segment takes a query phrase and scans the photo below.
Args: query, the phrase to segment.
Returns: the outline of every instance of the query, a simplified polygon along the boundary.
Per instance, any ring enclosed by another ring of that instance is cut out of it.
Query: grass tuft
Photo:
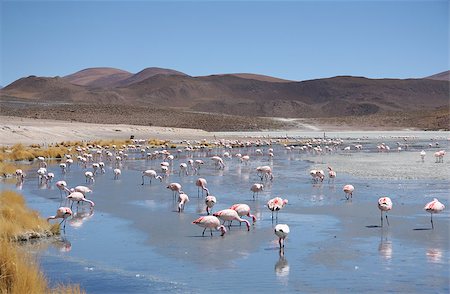
[[[25,201],[21,195],[12,191],[2,191],[0,194],[0,293],[16,294],[29,293],[59,293],[63,294],[70,293],[76,294],[80,293],[84,293],[78,285],[60,285],[53,289],[49,287],[47,279],[40,270],[37,262],[30,254],[21,249],[17,240],[29,240],[30,238],[48,236],[59,232],[59,224],[50,226],[46,220],[41,218],[36,211],[33,211],[26,207]]]

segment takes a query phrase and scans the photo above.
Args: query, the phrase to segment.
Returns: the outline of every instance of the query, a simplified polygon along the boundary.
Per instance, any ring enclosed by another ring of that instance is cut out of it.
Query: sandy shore
[[[137,139],[144,139],[183,140],[181,139],[194,140],[220,138],[227,138],[234,139],[250,137],[272,137],[297,136],[301,133],[303,136],[314,137],[322,137],[325,132],[330,137],[339,137],[343,133],[354,133],[355,136],[366,136],[372,133],[377,134],[381,132],[401,132],[407,135],[415,132],[414,130],[401,128],[394,129],[390,128],[377,130],[373,128],[356,128],[349,126],[336,126],[325,124],[318,124],[313,121],[307,120],[297,120],[288,130],[249,131],[231,132],[224,131],[220,132],[210,132],[199,129],[189,128],[159,127],[153,126],[126,124],[110,124],[90,123],[74,121],[68,121],[48,119],[40,119],[11,116],[0,116],[0,139],[1,145],[11,145],[19,143],[28,145],[31,144],[43,144],[58,143],[63,141],[92,140],[107,139],[128,139],[132,136]],[[446,132],[441,132],[442,136],[448,136]],[[285,122],[290,119],[284,119]]]
[[[163,127],[145,126],[118,124],[101,124],[61,121],[57,120],[35,119],[5,116],[0,116],[0,140],[3,145],[12,145],[18,143],[27,144],[46,144],[64,141],[90,140],[107,139],[129,139],[132,134],[136,139],[148,139],[152,138],[172,140],[189,139],[212,138],[214,134],[202,130],[192,129]]]

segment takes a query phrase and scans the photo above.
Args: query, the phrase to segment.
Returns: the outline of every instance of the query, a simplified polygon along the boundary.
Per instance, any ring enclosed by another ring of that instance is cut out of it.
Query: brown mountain
[[[426,79],[440,80],[445,81],[450,81],[450,71],[445,71],[443,72],[426,77]]]
[[[122,87],[130,85],[136,83],[140,82],[156,75],[177,75],[186,76],[186,74],[175,70],[161,68],[155,67],[149,67],[123,80],[122,80],[115,84],[115,86],[120,86]]]
[[[288,80],[274,77],[270,76],[257,74],[247,73],[231,73],[233,74],[228,74],[218,75],[221,76],[225,76],[229,75],[247,79],[258,80],[258,81],[275,82],[283,83],[288,82],[293,82],[292,80]]]
[[[110,87],[114,85],[119,81],[126,79],[132,76],[133,74],[123,70],[113,68],[103,67],[99,67],[95,68],[90,68],[82,70],[70,75],[65,76],[64,79],[71,83],[76,85],[96,87]]]
[[[47,77],[42,77],[31,76],[19,79],[1,90],[1,99],[5,100],[13,98],[25,99],[29,101],[40,101],[60,103],[61,102],[71,103],[75,102],[90,103],[126,103],[125,99],[116,93],[106,89],[92,90],[84,86],[73,85],[64,78],[56,77],[51,78]]]
[[[426,110],[448,105],[449,82],[427,79],[371,79],[360,77],[343,76],[298,82],[275,82],[244,78],[234,75],[216,75],[200,77],[193,77],[182,74],[153,74],[151,69],[132,75],[136,79],[130,80],[121,87],[95,88],[90,84],[85,86],[73,85],[65,78],[56,78],[30,77],[20,79],[1,90],[1,99],[28,99],[52,102],[67,102],[107,104],[111,103],[143,106],[174,107],[192,111],[221,113],[245,116],[312,117],[332,117],[361,116],[394,112],[409,112]]]

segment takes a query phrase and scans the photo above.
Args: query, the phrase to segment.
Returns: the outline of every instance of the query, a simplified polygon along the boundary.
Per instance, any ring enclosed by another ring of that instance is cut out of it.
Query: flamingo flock
[[[227,205],[225,197],[220,195],[212,196],[210,190],[216,189],[213,184],[210,188],[207,182],[208,174],[198,177],[202,166],[211,165],[216,173],[228,173],[230,164],[237,159],[243,170],[253,170],[254,182],[248,188],[252,194],[252,199],[255,204],[259,199],[261,193],[266,198],[265,207],[271,214],[271,222],[277,221],[273,228],[278,241],[280,249],[285,247],[285,240],[290,232],[289,224],[278,224],[279,212],[287,208],[290,201],[279,196],[268,199],[273,186],[277,185],[277,179],[274,174],[278,177],[284,177],[281,171],[274,169],[273,160],[275,154],[273,148],[264,150],[262,141],[258,144],[251,142],[230,143],[225,140],[215,142],[217,150],[224,147],[226,151],[219,155],[214,148],[204,148],[185,142],[186,148],[177,150],[173,155],[167,148],[160,151],[148,152],[148,148],[139,145],[118,147],[114,146],[93,146],[91,150],[81,147],[74,149],[78,152],[77,163],[83,170],[86,186],[77,186],[71,189],[65,180],[61,179],[55,182],[63,205],[58,207],[55,215],[48,217],[48,221],[60,218],[65,230],[65,221],[75,216],[78,209],[84,203],[88,205],[91,212],[96,204],[86,196],[93,192],[91,187],[95,185],[97,177],[103,177],[107,170],[112,171],[113,179],[118,180],[122,175],[122,166],[127,164],[129,153],[140,153],[139,158],[147,163],[160,159],[159,168],[154,166],[141,172],[141,185],[145,185],[147,178],[152,188],[152,180],[157,180],[172,192],[172,197],[178,213],[183,214],[190,201],[187,190],[197,187],[197,197],[204,204],[204,214],[191,222],[203,228],[202,237],[208,228],[212,237],[214,231],[220,231],[222,237],[231,231],[233,222],[244,223],[248,232],[256,224],[258,217],[252,213],[249,203],[228,203],[228,208],[211,211],[218,205]],[[299,146],[291,146],[285,145],[283,152],[288,155],[294,152],[308,152],[315,155],[320,155],[341,150],[345,152],[352,152],[350,146],[342,148],[342,140],[317,141]],[[393,209],[393,201],[387,196],[378,198],[377,205],[381,213],[380,222],[380,227],[384,227],[384,220],[389,227],[388,212]],[[55,177],[55,173],[47,172],[48,165],[43,157],[37,157],[38,167],[37,173],[39,183],[50,184]],[[425,211],[429,212],[431,216],[431,226],[434,230],[433,214],[440,213],[445,209],[445,205],[435,199],[424,206]],[[59,165],[62,178],[74,171],[69,168],[73,163],[71,155],[67,154]],[[308,171],[315,185],[323,185],[326,174],[323,170],[316,168]],[[346,200],[352,200],[355,187],[351,184],[345,184],[342,189]],[[173,175],[187,179],[197,176],[192,182],[192,186],[169,181]],[[334,186],[337,176],[335,169],[328,165],[328,184]],[[211,162],[193,158],[196,152],[205,152],[210,155]],[[440,150],[434,154],[437,163],[442,163],[445,155],[445,150]],[[15,174],[18,181],[24,182],[26,175],[21,169],[17,169]],[[387,153],[390,149],[386,143],[382,143],[377,146],[378,152]],[[362,145],[354,144],[354,153],[363,149]],[[426,153],[422,150],[420,155],[424,162]],[[237,152],[233,154],[233,148],[238,148]],[[276,157],[280,156],[277,150]]]

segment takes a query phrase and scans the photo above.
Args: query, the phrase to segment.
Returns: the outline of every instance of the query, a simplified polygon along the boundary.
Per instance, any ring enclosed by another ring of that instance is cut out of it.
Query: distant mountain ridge
[[[25,99],[29,101],[35,101],[96,104],[119,104],[162,107],[168,108],[173,107],[190,111],[210,112],[246,116],[289,117],[332,117],[361,116],[380,113],[420,111],[444,106],[448,106],[449,85],[447,81],[431,79],[370,79],[362,77],[341,76],[297,82],[284,80],[256,74],[228,74],[194,77],[174,70],[157,68],[147,68],[135,74],[112,68],[90,68],[61,78],[29,77],[20,79],[0,90],[0,99]]]
[[[426,79],[440,80],[445,81],[450,81],[450,70],[448,71],[446,71],[436,74],[426,77]]]

